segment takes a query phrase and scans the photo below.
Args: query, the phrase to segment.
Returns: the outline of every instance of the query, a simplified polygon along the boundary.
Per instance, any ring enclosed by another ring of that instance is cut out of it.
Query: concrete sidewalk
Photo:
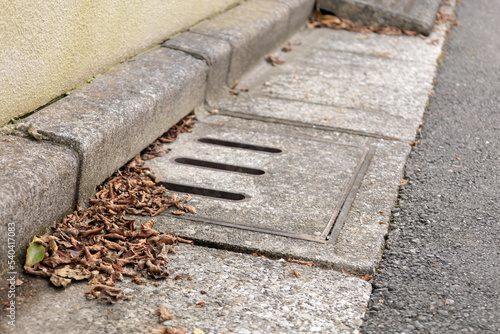
[[[33,232],[41,232],[48,221],[29,226],[23,223],[48,214],[52,223],[73,209],[75,202],[84,205],[97,185],[195,107],[199,122],[192,133],[181,135],[177,141],[164,147],[172,152],[148,163],[162,182],[248,196],[241,202],[216,199],[205,194],[191,199],[199,214],[175,217],[167,213],[156,216],[158,229],[195,240],[195,246],[181,246],[170,259],[171,279],[139,285],[127,281],[122,283],[131,300],[111,306],[85,300],[86,284],[71,284],[64,292],[47,286],[47,281],[31,277],[19,288],[17,331],[130,333],[156,330],[161,325],[179,327],[184,326],[192,333],[243,333],[358,332],[372,286],[361,278],[374,274],[381,257],[391,212],[403,174],[404,165],[422,118],[446,34],[446,23],[440,24],[426,40],[417,37],[364,34],[326,29],[300,30],[312,9],[313,1],[275,1],[250,1],[167,42],[162,46],[132,61],[24,120],[10,136],[3,136],[0,144],[12,152],[0,158],[14,168],[24,161],[12,161],[11,156],[29,154],[34,157],[21,176],[14,172],[5,176],[6,184],[21,180],[21,186],[12,187],[14,196],[2,196],[2,219],[16,220],[17,249],[22,251]],[[214,170],[214,164],[261,172],[263,176],[249,177]],[[6,208],[15,206],[3,198],[39,207],[42,213],[9,212]],[[237,148],[200,146],[200,137],[240,144]],[[163,303],[175,318],[157,325],[156,309]],[[250,153],[241,144],[257,150],[268,147],[281,150],[274,158],[262,152]],[[268,53],[287,62],[273,67],[263,59]],[[203,161],[203,167],[178,163],[175,157]],[[282,260],[289,258],[314,262],[315,268]],[[26,192],[35,192],[39,201],[24,200]],[[265,254],[274,260],[233,252]],[[15,136],[23,134],[39,138],[41,142]],[[39,309],[40,302],[51,306]],[[204,299],[204,307],[195,307]],[[27,179],[25,173],[37,174]]]

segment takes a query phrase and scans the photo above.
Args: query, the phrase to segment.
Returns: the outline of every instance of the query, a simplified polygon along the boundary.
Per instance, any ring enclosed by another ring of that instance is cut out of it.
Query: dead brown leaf
[[[235,81],[231,87],[230,85],[230,89],[233,90],[238,86],[239,82],[240,81]]]
[[[296,270],[290,270],[286,272],[289,273],[293,275],[298,278],[299,277],[303,275],[298,271]]]
[[[287,61],[285,60],[281,60],[275,55],[267,55],[265,58],[266,61],[273,66],[284,64]]]
[[[159,316],[159,322],[163,322],[168,320],[172,320],[174,316],[173,314],[168,312],[164,304],[160,304],[160,305],[156,311],[156,312]]]
[[[185,211],[191,213],[196,214],[197,212],[195,207],[193,206],[191,206],[185,205],[184,208]]]
[[[188,331],[186,327],[177,328],[173,327],[166,327],[165,332],[163,333],[168,334],[186,334]]]
[[[71,279],[58,276],[59,275],[52,274],[50,278],[51,283],[56,286],[62,286],[64,289],[70,282],[71,284]]]
[[[307,261],[297,260],[289,258],[289,259],[286,260],[287,262],[300,264],[314,267],[315,266],[317,265],[315,263],[311,261]]]

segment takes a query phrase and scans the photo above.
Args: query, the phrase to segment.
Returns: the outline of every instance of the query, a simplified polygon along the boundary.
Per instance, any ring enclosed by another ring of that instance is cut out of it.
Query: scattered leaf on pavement
[[[266,61],[273,66],[284,64],[287,61],[285,60],[281,60],[275,55],[267,55],[265,58]]]
[[[186,334],[188,330],[187,329],[186,327],[177,328],[173,327],[166,327],[165,332],[163,333],[168,334]]]
[[[293,275],[298,278],[299,276],[303,276],[302,275],[299,271],[295,270],[291,270],[287,271],[287,272]]]
[[[27,250],[26,259],[26,266],[31,267],[32,267],[37,263],[43,260],[45,251],[45,247],[35,241],[36,237],[36,235],[33,240],[30,244]]]
[[[156,312],[159,316],[159,322],[163,322],[168,320],[172,320],[174,316],[173,314],[168,312],[164,304],[160,304]]]
[[[289,258],[289,259],[286,260],[287,262],[300,264],[314,267],[315,266],[317,265],[315,263],[311,261],[307,261],[297,260]]]

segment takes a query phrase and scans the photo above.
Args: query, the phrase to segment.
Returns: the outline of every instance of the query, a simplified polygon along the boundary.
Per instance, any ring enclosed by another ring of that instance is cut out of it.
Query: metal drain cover
[[[172,219],[193,221],[208,224],[323,243],[332,242],[338,234],[371,158],[372,150],[364,146],[342,144],[324,140],[202,123],[198,123],[194,132],[180,136],[176,142],[166,145],[172,151],[166,156],[148,161],[147,166],[154,171],[166,188],[174,192],[192,194],[191,204],[197,208],[197,214],[180,216]]]

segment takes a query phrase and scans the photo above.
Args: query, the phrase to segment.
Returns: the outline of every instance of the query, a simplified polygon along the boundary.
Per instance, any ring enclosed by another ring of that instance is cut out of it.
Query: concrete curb
[[[0,162],[2,166],[0,198],[0,230],[7,237],[9,226],[16,226],[15,253],[21,255],[32,235],[55,223],[72,210],[75,203],[84,206],[96,187],[114,172],[182,118],[205,101],[216,99],[225,83],[232,83],[274,47],[282,42],[304,23],[314,5],[314,0],[255,0],[246,2],[180,35],[166,43],[125,63],[65,97],[30,116],[17,126],[17,130],[32,134],[34,129],[43,136],[43,142],[8,136],[0,136]],[[7,251],[1,248],[0,273],[7,271]]]
[[[34,233],[38,233],[44,230],[50,225],[57,223],[66,214],[71,213],[74,207],[78,172],[78,158],[74,151],[69,148],[48,142],[37,142],[33,140],[11,136],[1,136],[0,141],[0,165],[2,169],[0,176],[0,234],[4,238],[0,244],[0,271],[15,271],[17,263],[24,254],[20,252],[27,245]]]

